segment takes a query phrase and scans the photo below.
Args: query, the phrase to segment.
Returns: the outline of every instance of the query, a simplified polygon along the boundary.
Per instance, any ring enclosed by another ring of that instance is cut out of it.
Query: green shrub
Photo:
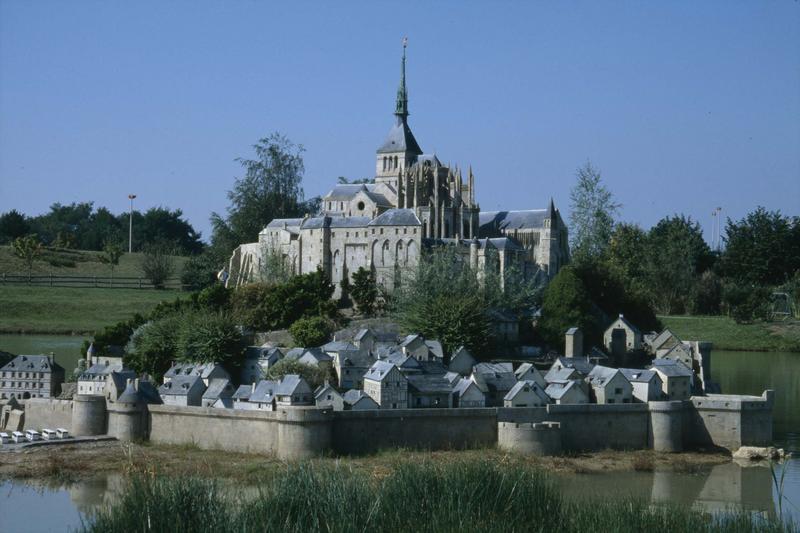
[[[302,363],[295,359],[282,359],[270,367],[268,373],[268,378],[274,380],[279,380],[289,374],[295,374],[299,375],[305,379],[313,389],[323,384],[325,380],[331,377],[328,372],[322,368]]]
[[[244,348],[241,332],[229,315],[207,311],[198,311],[182,317],[180,332],[177,340],[176,359],[187,362],[238,364]]]
[[[319,346],[327,342],[334,329],[330,320],[323,317],[316,317],[300,318],[292,324],[289,330],[297,346],[306,347],[310,347]]]
[[[312,273],[294,276],[284,283],[272,285],[260,283],[246,285],[235,290],[231,298],[232,309],[235,317],[243,325],[261,331],[287,328],[300,317],[319,316],[335,317],[336,313],[335,303],[331,299],[335,288],[320,270]]]
[[[754,322],[753,321],[758,319],[763,320],[769,320],[771,313],[771,305],[772,301],[770,288],[736,283],[732,282],[725,285],[723,291],[723,301],[728,313],[739,324]]]
[[[375,310],[378,295],[378,291],[375,276],[371,269],[366,269],[361,266],[353,275],[353,282],[350,294],[361,313],[368,316],[372,314]]]

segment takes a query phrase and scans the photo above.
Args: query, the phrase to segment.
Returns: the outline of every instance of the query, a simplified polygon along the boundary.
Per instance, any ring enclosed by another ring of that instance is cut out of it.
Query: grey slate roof
[[[252,403],[267,403],[271,402],[275,395],[275,390],[278,384],[276,381],[268,380],[263,380],[258,382],[255,388],[251,393],[248,400]],[[237,389],[237,394],[240,392]]]
[[[293,359],[299,359],[305,352],[305,348],[301,347],[296,347],[287,351],[284,358],[292,360]]]
[[[418,339],[424,341],[424,340],[420,335],[416,334],[410,334],[403,338],[399,345],[402,347],[405,347],[409,345],[413,342]]]
[[[448,394],[452,391],[452,387],[449,381],[445,379],[443,374],[439,375],[429,374],[412,374],[407,377],[410,389],[420,394]]]
[[[508,362],[483,362],[473,366],[473,372],[477,374],[511,373],[513,374],[513,364]]]
[[[332,228],[355,228],[366,227],[372,219],[366,216],[337,216],[331,217],[331,221],[329,225]]]
[[[583,375],[588,375],[594,366],[593,364],[583,357],[560,357],[556,360],[564,367],[569,368],[573,368]]]
[[[459,376],[459,379],[452,384],[453,389],[453,393],[460,397],[461,397],[470,386],[474,384],[472,380],[465,378]]]
[[[125,376],[125,378],[135,378],[136,374],[131,370],[124,368],[122,363],[111,363],[107,365],[103,363],[98,363],[93,365],[81,373],[78,379],[81,380],[89,380],[97,378],[104,378],[113,373],[118,373]]]
[[[244,401],[248,401],[250,398],[253,391],[252,385],[240,385],[236,390],[232,396],[233,399]]]
[[[548,215],[548,209],[538,209],[536,210],[512,211],[489,211],[479,213],[479,224],[481,232],[487,231],[490,232],[494,230],[533,229],[542,228]]]
[[[150,381],[139,381],[138,391],[135,387],[134,382],[127,383],[125,390],[116,401],[120,403],[134,403],[161,404],[163,403],[156,387]]]
[[[651,381],[656,375],[655,371],[648,370],[636,369],[624,368],[620,368],[619,371],[625,376],[628,381],[632,383],[636,382],[643,383],[647,383]]]
[[[570,380],[562,382],[554,382],[549,384],[545,390],[545,393],[553,400],[559,400],[570,390],[574,387],[579,387],[579,382],[575,380]]]
[[[674,337],[679,340],[680,340],[671,330],[667,328],[655,337],[655,338],[651,343],[651,349],[655,350],[659,349],[669,338]]]
[[[614,323],[618,321],[622,322],[635,333],[640,333],[639,329],[634,325],[626,318],[625,319],[624,315],[620,314],[617,319],[616,319],[608,326],[610,327]]]
[[[419,156],[423,153],[417,142],[406,121],[402,119],[398,118],[397,122],[390,130],[383,144],[378,148],[377,153],[386,153],[406,151]]]
[[[600,387],[604,387],[619,371],[618,369],[597,365],[592,370],[587,377],[588,382],[593,386]]]
[[[190,389],[194,386],[196,382],[201,381],[200,376],[194,375],[174,376],[169,382],[163,384],[159,387],[158,391],[161,396],[169,395],[176,396],[183,396],[187,395]]]
[[[314,393],[315,400],[319,401],[323,395],[325,395],[329,393],[333,394],[337,396],[342,396],[338,392],[334,387],[327,383],[317,388],[317,389]]]
[[[298,375],[294,374],[286,374],[279,382],[275,390],[276,395],[286,396],[291,395],[298,389],[308,389],[310,392],[310,387],[304,379]]]
[[[329,226],[331,221],[331,217],[325,216],[319,216],[315,217],[306,218],[302,224],[300,229],[304,230],[309,229],[316,229]]]
[[[531,380],[524,380],[516,383],[508,392],[505,396],[503,400],[513,400],[525,387],[529,387],[538,397],[546,403],[549,403],[550,398],[545,393],[538,384]]]
[[[654,359],[650,369],[656,370],[657,369],[667,376],[670,377],[693,377],[694,375],[693,371],[688,368],[681,362],[667,359]]]
[[[375,335],[372,332],[369,328],[361,328],[357,333],[354,338],[354,340],[359,341],[366,337],[369,334]]]
[[[448,371],[441,361],[420,361],[419,363],[423,373],[428,374],[445,375]]]
[[[523,375],[528,372],[531,368],[536,368],[531,364],[533,363],[522,363],[515,371],[515,375],[518,379]]]
[[[364,376],[365,379],[369,379],[375,381],[381,381],[386,378],[390,371],[394,368],[394,364],[387,361],[376,361],[370,368]]]
[[[455,372],[448,372],[443,376],[452,384],[453,384],[459,381],[462,377],[461,375]]]
[[[327,343],[321,347],[323,351],[328,352],[355,351],[359,349],[353,344],[349,342],[345,341],[332,341]]]
[[[313,358],[318,362],[328,362],[332,360],[332,357],[326,353],[320,348],[310,348],[305,350],[302,357],[306,357],[307,355]]]
[[[369,191],[370,186],[375,187],[371,184],[338,184],[322,198],[326,201],[349,201],[357,195],[362,189]]]
[[[374,402],[370,396],[369,396],[361,390],[352,389],[347,391],[342,396],[345,403],[352,405],[356,404],[358,402],[364,398],[368,398]]]
[[[568,381],[574,378],[577,372],[574,368],[565,367],[557,370],[555,369],[550,369],[544,377],[547,383],[560,382]]]
[[[425,343],[428,347],[429,351],[438,359],[443,359],[443,349],[441,343],[437,340],[426,340]]]
[[[284,219],[274,219],[267,224],[266,228],[283,228],[284,224],[289,228],[299,228],[303,221],[303,218],[288,218]]]
[[[402,370],[422,370],[422,364],[414,358],[397,351],[388,353],[390,354],[384,358],[385,360],[393,364]]]
[[[210,380],[209,385],[202,397],[204,399],[209,399],[228,398],[232,397],[235,391],[229,379],[219,378]]]
[[[4,366],[0,370],[13,371],[20,371],[33,370],[45,373],[56,371],[63,371],[62,367],[53,361],[50,360],[50,356],[44,355],[19,355],[15,357]]]
[[[171,378],[179,376],[198,376],[206,379],[216,367],[220,366],[215,363],[207,363],[203,364],[195,363],[177,363],[170,368],[165,374],[165,377]]]
[[[502,373],[474,373],[473,378],[478,387],[484,392],[490,391],[504,394],[512,388],[517,383],[517,379],[513,372],[504,372]]]
[[[369,222],[367,226],[419,226],[422,224],[413,209],[406,209],[394,208],[387,210],[374,219]]]

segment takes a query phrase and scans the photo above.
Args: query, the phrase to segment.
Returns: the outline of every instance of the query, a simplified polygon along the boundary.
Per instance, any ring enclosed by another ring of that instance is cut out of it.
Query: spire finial
[[[406,50],[408,42],[407,37],[404,37],[402,42],[403,46],[403,52],[401,66],[401,76],[400,83],[397,94],[395,115],[404,119],[408,116],[408,101],[405,77],[406,57]]]

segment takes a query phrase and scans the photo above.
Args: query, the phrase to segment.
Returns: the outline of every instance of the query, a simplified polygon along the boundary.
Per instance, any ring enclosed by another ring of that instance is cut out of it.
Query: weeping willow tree
[[[390,310],[395,318],[406,331],[422,334],[426,338],[440,340],[444,351],[446,365],[451,353],[460,346],[466,346],[473,354],[484,353],[491,343],[491,330],[488,312],[492,308],[518,312],[532,306],[541,293],[541,287],[516,269],[508,268],[501,277],[499,268],[493,267],[477,272],[470,267],[465,256],[452,246],[439,246],[423,254],[416,268],[403,273],[403,285],[392,294]],[[486,261],[497,263],[497,257],[490,254]]]

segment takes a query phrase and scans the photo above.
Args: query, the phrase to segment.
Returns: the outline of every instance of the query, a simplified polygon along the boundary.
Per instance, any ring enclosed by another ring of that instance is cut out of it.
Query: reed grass
[[[306,463],[287,465],[285,471],[265,479],[256,492],[247,496],[237,486],[221,488],[219,482],[199,478],[134,477],[118,501],[110,507],[90,517],[84,525],[84,531],[109,533],[134,531],[173,532],[245,532],[268,531],[295,532],[385,532],[404,531],[427,532],[497,532],[529,531],[550,532],[614,531],[773,532],[796,531],[791,525],[743,512],[710,514],[684,507],[652,504],[643,500],[615,500],[585,504],[565,501],[548,477],[537,469],[493,463],[487,460],[474,462],[430,463],[401,463],[384,475],[372,475],[337,464],[332,466]]]

